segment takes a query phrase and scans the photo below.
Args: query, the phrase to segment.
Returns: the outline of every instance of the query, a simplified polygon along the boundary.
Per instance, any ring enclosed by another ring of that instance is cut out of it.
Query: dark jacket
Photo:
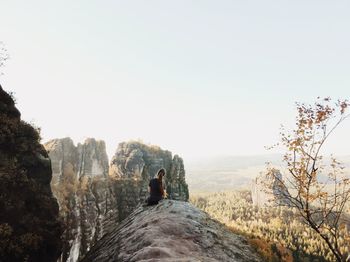
[[[162,199],[163,197],[162,189],[158,179],[156,178],[152,178],[149,183],[150,191],[150,196],[149,200],[152,201],[158,201]]]

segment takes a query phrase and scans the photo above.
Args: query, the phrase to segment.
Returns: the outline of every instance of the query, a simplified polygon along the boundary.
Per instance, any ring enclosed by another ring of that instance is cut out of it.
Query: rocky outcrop
[[[85,143],[75,146],[71,138],[65,138],[61,139],[54,139],[48,142],[44,145],[50,156],[52,162],[53,174],[54,180],[57,182],[63,179],[65,174],[66,174],[65,169],[71,169],[78,179],[84,176],[93,177],[101,176],[106,177],[108,176],[108,158],[106,153],[106,149],[104,141],[99,141],[92,138],[85,139]]]
[[[12,97],[8,94],[0,87],[0,208],[0,261],[56,261],[61,252],[61,226],[58,220],[58,205],[56,200],[53,196],[50,188],[51,174],[51,164],[48,155],[43,146],[39,143],[40,137],[36,129],[29,124],[21,120],[19,111],[15,107]]]
[[[140,206],[117,227],[107,234],[87,253],[82,262],[90,262],[97,261],[101,262],[124,261],[132,262],[137,261],[213,261],[245,261],[254,262],[261,261],[259,257],[241,236],[236,235],[229,231],[226,227],[210,218],[207,214],[186,202],[170,200],[163,200],[157,206],[149,207]]]
[[[268,173],[262,174],[254,179],[252,183],[252,187],[251,191],[253,204],[258,207],[271,206],[288,205],[288,199],[285,197],[289,195],[288,191],[280,181],[282,181],[282,175],[280,171],[276,169],[271,169]]]
[[[100,176],[107,177],[109,172],[108,155],[107,157],[105,142],[103,141],[98,141],[92,138],[87,138],[83,144],[79,143],[77,147],[78,155],[78,177],[86,176],[93,177]]]
[[[166,168],[165,183],[169,199],[174,199],[187,201],[189,197],[188,188],[185,178],[185,172],[182,159],[176,155],[172,158],[172,153],[157,146],[144,144],[136,141],[125,142],[120,143],[114,156],[111,161],[110,170],[110,176],[114,182],[112,185],[114,195],[118,204],[118,220],[121,221],[129,215],[139,203],[145,202],[148,195],[148,186],[150,179],[154,177],[160,168]]]
[[[146,145],[142,143],[134,141],[128,142],[120,143],[115,155],[111,161],[110,172],[110,176],[117,180],[124,181],[133,180],[139,189],[139,197],[142,202],[148,196],[147,189],[149,180],[154,177],[160,168],[166,168],[166,174],[165,179],[166,189],[170,199],[173,199],[187,201],[189,197],[188,188],[185,178],[185,171],[183,161],[178,155],[172,156],[171,152],[152,145]]]
[[[185,171],[182,159],[176,155],[172,157],[172,153],[155,146],[151,146],[136,142],[120,143],[109,168],[104,142],[93,139],[88,139],[82,144],[75,146],[70,138],[52,140],[45,144],[53,164],[53,177],[52,188],[59,201],[61,216],[65,223],[65,231],[63,237],[63,250],[61,260],[75,262],[85,254],[107,230],[106,226],[110,222],[117,224],[129,215],[140,202],[144,202],[148,194],[147,188],[149,181],[162,166],[167,169],[167,175],[165,180],[169,198],[188,201],[188,189],[185,179]]]
[[[169,175],[166,180],[167,182],[167,192],[169,196],[170,199],[173,199],[188,200],[189,196],[188,186],[185,180],[185,171],[184,166],[183,159],[177,155],[176,154],[173,158],[170,170]]]
[[[104,232],[104,224],[108,219],[112,219],[115,208],[114,198],[110,195],[108,175],[108,160],[106,152],[105,143],[91,138],[85,140],[83,144],[74,145],[73,141],[69,138],[49,140],[45,145],[51,159],[53,168],[53,180],[51,184],[53,191],[59,202],[60,208],[60,214],[65,225],[65,230],[63,236],[63,250],[61,258],[62,261],[77,261],[97,240],[101,238]]]

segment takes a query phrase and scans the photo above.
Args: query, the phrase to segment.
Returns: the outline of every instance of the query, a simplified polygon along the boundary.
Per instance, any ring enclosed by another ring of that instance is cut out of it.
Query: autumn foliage
[[[287,168],[287,173],[283,178],[275,176],[274,179],[279,181],[280,185],[289,189],[283,192],[277,197],[285,199],[289,206],[298,210],[299,214],[307,225],[315,231],[325,242],[333,254],[336,261],[347,261],[349,254],[344,253],[339,244],[339,240],[350,240],[348,214],[345,213],[346,206],[350,198],[350,178],[344,173],[344,168],[341,163],[331,156],[328,164],[322,153],[323,149],[330,136],[339,125],[350,115],[346,113],[350,103],[346,100],[334,102],[329,98],[319,99],[314,105],[309,105],[297,103],[297,107],[296,128],[291,132],[281,131],[281,140],[282,144],[286,150],[283,160]],[[267,172],[272,176],[275,172]]]

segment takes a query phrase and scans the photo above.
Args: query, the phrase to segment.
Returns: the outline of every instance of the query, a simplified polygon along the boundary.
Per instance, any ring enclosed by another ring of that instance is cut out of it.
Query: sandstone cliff
[[[63,250],[61,258],[62,261],[77,261],[97,240],[101,238],[104,232],[104,224],[108,219],[112,219],[114,210],[116,205],[113,198],[110,193],[108,178],[108,160],[106,152],[105,143],[91,138],[85,140],[83,144],[74,145],[73,141],[69,138],[56,139],[46,142],[45,147],[48,152],[52,162],[53,172],[52,189],[59,202],[60,208],[60,214],[65,226],[65,230],[63,236]]]
[[[120,143],[116,152],[111,161],[110,170],[110,175],[114,181],[112,188],[118,204],[118,220],[121,221],[130,214],[139,203],[145,201],[148,195],[147,191],[149,180],[154,177],[160,168],[166,168],[165,182],[167,191],[170,199],[174,199],[187,201],[189,197],[188,187],[185,178],[185,172],[182,159],[176,155],[172,158],[172,153],[157,146],[148,145],[135,141],[126,142]]]
[[[98,176],[102,176],[106,177],[108,174],[108,158],[106,153],[106,149],[104,141],[98,141],[92,138],[85,139],[85,143],[75,146],[71,138],[64,138],[62,139],[54,139],[48,142],[44,145],[50,156],[52,162],[53,176],[56,181],[64,179],[65,174],[64,169],[72,169],[77,179],[84,176],[93,177]]]
[[[65,231],[63,237],[63,251],[61,260],[75,262],[80,258],[107,232],[106,225],[119,223],[131,213],[140,202],[144,202],[148,195],[147,188],[149,181],[162,166],[168,171],[165,180],[169,198],[188,201],[188,189],[185,179],[185,171],[183,161],[178,155],[172,157],[172,153],[155,146],[151,146],[136,142],[128,142],[120,143],[109,167],[104,142],[89,138],[82,144],[75,145],[70,138],[50,140],[45,146],[51,159],[53,168],[53,178],[52,185],[53,191],[59,201],[61,216],[65,223]]]
[[[29,124],[21,120],[19,111],[15,107],[12,97],[8,94],[0,87],[0,211],[0,261],[56,261],[61,252],[61,244],[60,239],[61,231],[61,227],[58,221],[58,205],[56,200],[53,196],[50,188],[51,174],[51,167],[50,160],[43,146],[39,143],[40,137],[37,131]]]
[[[267,174],[262,174],[254,179],[252,182],[252,186],[251,191],[253,204],[258,207],[269,206],[288,205],[288,200],[284,197],[289,195],[288,190],[279,182],[283,179],[280,171],[276,169],[273,169],[268,172],[273,172],[273,174],[265,173]]]
[[[108,233],[87,253],[82,262],[92,262],[97,261],[101,262],[124,261],[132,262],[135,261],[198,261],[219,262],[230,261],[245,261],[254,262],[261,261],[259,257],[241,236],[236,235],[229,231],[220,223],[212,219],[205,213],[186,202],[170,200],[163,200],[159,205],[151,207],[146,207],[140,206],[118,226]]]

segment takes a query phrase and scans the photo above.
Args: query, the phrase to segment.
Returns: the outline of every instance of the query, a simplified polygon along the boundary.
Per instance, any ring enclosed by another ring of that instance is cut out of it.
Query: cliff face
[[[101,262],[124,261],[132,262],[137,261],[209,261],[213,262],[218,261],[256,262],[261,260],[253,250],[241,236],[236,235],[229,231],[221,224],[213,220],[205,213],[186,202],[170,200],[162,200],[158,206],[146,207],[140,206],[118,226],[108,233],[87,253],[82,262],[90,262],[97,261]]]
[[[167,191],[171,199],[182,200],[186,200],[186,202],[189,198],[189,195],[188,186],[185,180],[185,171],[184,166],[183,159],[181,158],[177,155],[176,154],[173,158],[169,174],[170,174],[167,178]]]
[[[137,142],[125,142],[119,144],[118,148],[115,155],[111,161],[110,172],[110,176],[121,181],[126,181],[130,179],[138,182],[140,199],[143,200],[148,196],[147,189],[149,180],[154,177],[160,168],[166,168],[166,174],[165,178],[166,189],[170,199],[173,199],[187,201],[189,197],[188,188],[185,178],[185,171],[183,161],[177,154],[172,158],[172,153],[166,150],[162,150],[160,147],[147,145]]]
[[[171,152],[166,150],[162,150],[160,147],[147,145],[139,142],[132,141],[128,142],[120,143],[116,152],[111,161],[110,170],[110,175],[113,179],[113,192],[118,204],[118,220],[121,221],[131,213],[139,202],[144,202],[148,196],[148,188],[149,180],[154,177],[160,168],[166,168],[165,182],[168,198],[186,201],[189,199],[188,187],[185,180],[185,172],[182,159],[176,154],[173,159]]]
[[[269,171],[274,173],[272,174],[262,174],[253,180],[252,185],[252,189],[251,189],[253,204],[259,207],[267,206],[288,205],[288,201],[285,197],[289,194],[287,189],[278,181],[282,181],[282,175],[279,170],[275,169]]]
[[[64,138],[62,139],[54,139],[48,142],[44,145],[50,156],[52,163],[53,175],[55,182],[61,181],[66,173],[64,169],[72,169],[77,179],[78,179],[84,176],[91,177],[96,177],[100,176],[107,177],[108,173],[108,159],[104,141],[96,141],[95,139],[89,138],[82,144],[74,145],[72,139],[68,138]]]
[[[51,184],[53,191],[59,202],[60,210],[60,214],[64,222],[65,228],[63,236],[63,249],[61,261],[76,261],[100,238],[104,232],[103,226],[106,220],[111,218],[115,204],[109,193],[108,178],[108,160],[104,142],[93,139],[88,139],[82,144],[74,145],[73,141],[69,138],[49,140],[45,145],[51,159],[53,168],[53,180]]]
[[[108,159],[106,151],[106,147],[104,141],[97,141],[92,138],[87,138],[83,144],[79,143],[77,147],[78,155],[78,177],[86,176],[90,177],[94,177],[99,176],[107,177],[109,168],[108,165]]]
[[[185,172],[182,159],[176,154],[173,159],[171,152],[155,147],[136,142],[120,143],[109,168],[104,142],[89,139],[75,147],[70,138],[52,140],[45,144],[53,164],[53,177],[52,188],[59,201],[61,218],[65,221],[64,244],[61,261],[76,261],[84,255],[102,236],[107,230],[107,224],[117,224],[129,215],[139,203],[144,201],[148,195],[147,189],[149,181],[161,167],[166,168],[167,173],[165,181],[170,198],[188,201],[188,189],[185,180]]]
[[[60,254],[61,250],[61,244],[60,240],[61,230],[61,226],[58,220],[58,205],[56,200],[53,196],[50,188],[51,174],[51,165],[50,160],[43,146],[39,143],[40,137],[37,131],[30,125],[21,120],[19,111],[15,107],[13,99],[0,86],[0,201],[0,261],[56,261]]]

